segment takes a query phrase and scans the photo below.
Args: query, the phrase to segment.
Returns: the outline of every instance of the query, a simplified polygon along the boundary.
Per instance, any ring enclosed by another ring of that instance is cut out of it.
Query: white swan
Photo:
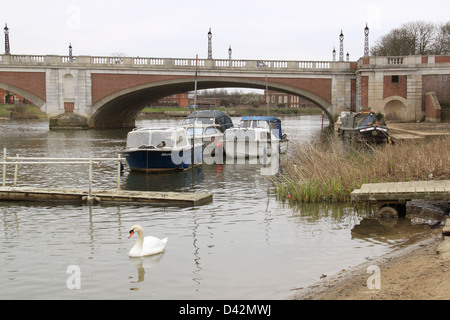
[[[137,233],[138,238],[135,245],[133,247],[129,252],[129,257],[139,257],[153,255],[158,254],[164,251],[167,242],[167,238],[162,239],[162,240],[152,236],[148,236],[144,238],[144,231],[142,227],[138,225],[135,225],[130,228],[129,235],[128,239],[135,233]]]

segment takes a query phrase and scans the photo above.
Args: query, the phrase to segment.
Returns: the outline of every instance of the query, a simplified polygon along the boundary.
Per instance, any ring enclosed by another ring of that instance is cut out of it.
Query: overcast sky
[[[364,54],[364,28],[367,21],[370,31],[370,44],[383,35],[407,22],[422,20],[441,24],[450,20],[450,0],[407,1],[391,0],[374,1],[370,0],[333,1],[315,0],[310,1],[290,0],[228,0],[224,1],[204,0],[151,0],[147,1],[129,0],[84,0],[80,1],[52,0],[0,0],[0,22],[3,27],[6,22],[10,30],[11,54],[68,55],[68,45],[72,43],[74,55],[109,56],[113,54],[123,54],[127,56],[154,57],[195,58],[196,53],[201,58],[207,58],[207,33],[211,27],[212,35],[213,59],[228,59],[228,46],[232,47],[234,59],[303,60],[331,60],[334,46],[339,53],[339,35],[342,28],[344,35],[344,53],[349,52],[351,61],[355,61]],[[4,40],[2,40],[0,52],[4,53]]]

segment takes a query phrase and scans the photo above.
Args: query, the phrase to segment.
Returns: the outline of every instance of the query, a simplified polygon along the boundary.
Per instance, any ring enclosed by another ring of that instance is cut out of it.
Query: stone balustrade
[[[93,68],[99,67],[104,68],[128,68],[151,69],[159,68],[166,69],[176,68],[181,69],[185,68],[193,70],[196,66],[200,69],[236,69],[240,71],[251,71],[280,70],[288,72],[303,71],[327,71],[351,69],[351,62],[309,61],[293,61],[271,60],[252,60],[212,59],[172,58],[131,57],[113,57],[91,56],[75,56],[71,57],[67,56],[45,55],[0,55],[0,65],[7,67],[8,65],[25,67],[30,66],[50,66],[82,68],[88,67]]]

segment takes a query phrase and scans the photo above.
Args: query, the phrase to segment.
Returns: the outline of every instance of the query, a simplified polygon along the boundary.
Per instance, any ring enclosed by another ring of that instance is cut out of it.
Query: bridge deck
[[[406,201],[415,199],[434,200],[450,200],[450,180],[441,180],[439,181],[420,181],[404,182],[382,183],[363,184],[360,189],[354,190],[351,194],[351,199],[357,201]]]
[[[192,206],[205,204],[212,201],[212,194],[204,193],[189,193],[167,192],[151,192],[141,191],[119,190],[93,190],[90,195],[95,201],[108,202],[125,202],[161,205]],[[68,201],[83,202],[87,201],[89,195],[86,190],[76,189],[48,188],[13,187],[0,187],[0,200],[17,201]]]

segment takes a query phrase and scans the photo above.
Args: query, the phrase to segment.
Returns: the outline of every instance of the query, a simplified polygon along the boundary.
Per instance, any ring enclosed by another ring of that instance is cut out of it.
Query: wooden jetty
[[[438,181],[422,181],[400,182],[363,184],[360,189],[354,190],[351,194],[351,199],[355,201],[366,201],[375,202],[379,208],[378,214],[396,215],[404,210],[407,201],[414,200],[450,200],[450,180],[440,180]]]
[[[13,187],[0,187],[0,201],[50,201],[73,202],[84,202],[93,203],[97,202],[126,203],[135,203],[155,205],[192,206],[202,205],[212,201],[212,194],[206,193],[197,193],[161,192],[134,191],[130,190],[93,190],[90,192],[86,190],[76,189],[54,188]]]

